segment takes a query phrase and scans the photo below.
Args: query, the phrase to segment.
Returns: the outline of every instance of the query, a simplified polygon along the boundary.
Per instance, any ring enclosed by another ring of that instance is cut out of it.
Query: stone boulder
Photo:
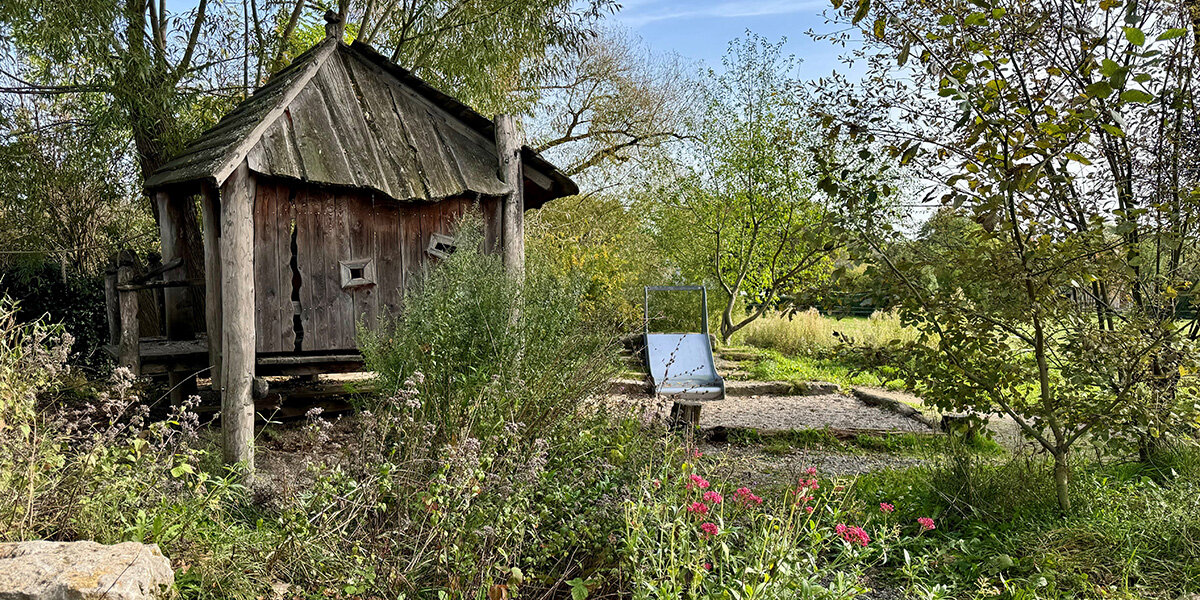
[[[29,541],[14,543],[0,543],[0,600],[86,600],[103,598],[107,600],[143,600],[169,597],[174,580],[174,574],[169,561],[157,546],[130,542],[113,545],[105,545],[90,541],[65,542]]]

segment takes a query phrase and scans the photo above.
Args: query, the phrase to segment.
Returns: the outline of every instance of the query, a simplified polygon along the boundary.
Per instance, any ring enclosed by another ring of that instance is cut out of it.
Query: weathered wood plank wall
[[[369,192],[333,191],[260,176],[254,208],[257,352],[264,353],[355,350],[358,323],[374,324],[382,316],[400,310],[403,291],[434,258],[426,252],[432,233],[450,235],[457,220],[478,205],[485,224],[485,247],[494,248],[500,226],[495,221],[497,199],[456,198],[434,203],[401,203]],[[342,287],[342,262],[373,260],[374,285]],[[300,332],[295,331],[293,298],[298,299]]]

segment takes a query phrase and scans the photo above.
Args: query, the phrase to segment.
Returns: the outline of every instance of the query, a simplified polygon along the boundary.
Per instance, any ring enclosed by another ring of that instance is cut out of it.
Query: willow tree
[[[78,99],[76,112],[63,122],[124,130],[132,142],[140,176],[149,174],[294,56],[322,38],[321,17],[331,7],[313,0],[244,0],[229,2],[198,1],[187,10],[172,12],[165,0],[79,0],[68,9],[38,0],[13,0],[0,5],[0,101],[12,107],[26,98]],[[591,35],[594,22],[615,5],[609,0],[412,0],[342,0],[333,7],[344,17],[348,39],[355,37],[376,46],[400,64],[485,112],[526,109],[538,93],[538,86],[560,64],[557,55],[575,50]]]
[[[860,55],[872,65],[866,92],[826,98],[827,106],[854,106],[854,113],[830,111],[827,120],[869,129],[888,141],[898,161],[921,164],[936,197],[971,216],[980,226],[963,230],[973,239],[923,260],[901,261],[887,255],[878,239],[872,240],[903,285],[903,318],[920,328],[924,395],[941,407],[1007,414],[1052,458],[1058,503],[1069,509],[1069,453],[1082,440],[1108,441],[1112,450],[1133,442],[1143,448],[1187,422],[1183,414],[1194,410],[1194,392],[1179,384],[1182,373],[1194,372],[1197,322],[1177,319],[1178,304],[1195,293],[1200,195],[1194,163],[1197,158],[1195,88],[1198,56],[1188,6],[1172,2],[1103,0],[937,0],[922,3],[865,0],[845,5],[835,0],[841,19],[859,26],[868,43]]]

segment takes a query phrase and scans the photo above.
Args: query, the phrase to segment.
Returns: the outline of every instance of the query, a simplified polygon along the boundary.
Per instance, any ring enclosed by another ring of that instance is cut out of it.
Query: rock
[[[807,381],[798,384],[796,393],[800,395],[820,395],[833,394],[839,392],[839,387],[836,383],[821,381]]]
[[[935,429],[938,425],[915,408],[894,397],[885,391],[860,388],[855,388],[851,391],[855,397],[865,404],[886,409],[924,424]]]
[[[106,545],[90,541],[70,542],[30,541],[0,544],[0,600],[83,600],[95,598],[110,600],[142,600],[168,597],[174,581],[174,574],[169,561],[155,544],[147,545],[134,542]]]
[[[727,380],[726,385],[726,395],[730,397],[777,396],[816,396],[837,393],[839,388],[835,383],[816,381],[799,382],[781,381]]]
[[[742,397],[765,396],[788,395],[792,394],[795,387],[794,383],[782,381],[764,381],[740,380],[730,381],[726,380],[726,397]]]

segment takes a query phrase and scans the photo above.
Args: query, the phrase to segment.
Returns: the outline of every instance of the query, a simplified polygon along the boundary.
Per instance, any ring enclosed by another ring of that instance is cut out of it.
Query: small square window
[[[431,255],[443,259],[447,258],[457,250],[454,238],[445,235],[434,233],[431,236],[426,252]]]
[[[341,288],[346,289],[351,289],[375,285],[375,272],[374,261],[371,259],[359,259],[357,260],[340,261]]]

